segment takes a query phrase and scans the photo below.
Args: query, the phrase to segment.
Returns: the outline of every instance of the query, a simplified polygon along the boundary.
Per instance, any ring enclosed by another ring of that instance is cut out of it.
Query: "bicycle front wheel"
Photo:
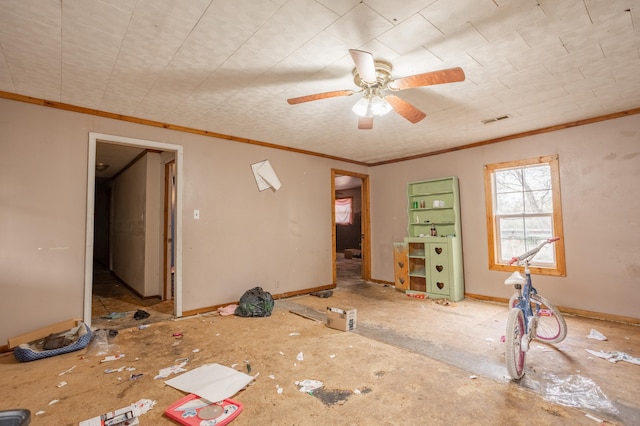
[[[521,343],[522,339],[525,334],[524,316],[521,310],[517,308],[512,308],[509,312],[505,339],[506,341],[506,363],[507,369],[511,377],[515,380],[522,378],[524,374],[524,369],[526,354],[522,349]]]
[[[558,309],[545,298],[539,294],[531,294],[531,300],[533,312],[538,316],[535,339],[549,343],[558,343],[565,339],[567,332],[567,326],[564,318]]]

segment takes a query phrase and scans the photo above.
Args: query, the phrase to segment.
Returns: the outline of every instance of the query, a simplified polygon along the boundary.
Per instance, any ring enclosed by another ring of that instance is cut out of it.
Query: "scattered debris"
[[[101,363],[108,362],[120,359],[125,357],[125,354],[119,354],[117,355],[107,356],[100,361]]]
[[[68,373],[72,372],[76,367],[76,365],[73,366],[67,370],[64,371],[58,374],[58,376],[61,376]]]
[[[218,308],[217,312],[222,316],[230,316],[235,314],[235,310],[237,309],[238,305],[236,304],[232,304],[230,305],[226,305],[228,306]]]
[[[130,376],[130,380],[136,380],[144,376],[145,375],[141,373],[139,374],[133,374]]]
[[[154,379],[166,378],[172,374],[176,374],[182,372],[187,371],[187,370],[183,368],[187,363],[187,361],[183,361],[183,362],[174,365],[160,370],[159,371],[158,375],[155,376]]]
[[[600,424],[604,424],[604,422],[603,420],[592,415],[587,413],[588,414],[585,414],[586,417],[599,423]]]
[[[119,425],[123,424],[134,425],[140,424],[139,423],[138,417],[148,412],[156,403],[156,401],[146,399],[142,399],[137,402],[126,407],[97,416],[80,422],[79,426]]]
[[[177,332],[172,334],[172,337],[177,338],[181,338],[183,337],[183,333],[179,332]]]
[[[300,333],[298,332],[293,332],[289,333],[289,336],[300,336]]]
[[[46,413],[46,412],[41,410],[39,411],[38,411],[34,414],[37,416],[42,415]]]
[[[423,299],[427,298],[426,294],[420,293],[413,293],[410,292],[406,293],[407,296],[413,298],[419,299]]]
[[[296,381],[295,384],[299,387],[299,391],[302,392],[307,393],[311,393],[315,390],[322,388],[324,386],[323,382],[317,380],[311,379],[307,379],[300,381]]]
[[[288,311],[291,313],[310,320],[321,322],[320,320],[311,316],[301,312],[293,310]]]
[[[478,378],[478,376],[476,375],[472,375],[468,377],[473,380]]]
[[[200,349],[198,348],[194,349],[191,351],[194,353],[199,353],[200,351]]]
[[[128,314],[125,312],[112,312],[108,314],[101,317],[103,319],[108,319],[110,320],[123,318]]]
[[[59,388],[63,387],[68,384],[67,382],[63,381],[62,381],[55,386]]]
[[[583,408],[599,412],[608,412],[614,414],[618,413],[618,410],[603,393],[593,380],[582,376],[576,375],[561,377],[549,374],[542,377],[548,382],[542,385],[543,396],[545,400],[562,405],[579,408]]]
[[[594,329],[592,329],[591,328],[590,333],[587,337],[588,338],[602,341],[606,341],[607,339],[607,337],[598,331]]]
[[[147,312],[143,310],[137,310],[134,314],[134,319],[139,320],[145,319],[151,316],[150,315],[148,312]]]
[[[333,291],[331,290],[325,290],[327,291],[323,291],[313,292],[309,294],[311,295],[322,298],[327,298],[332,296],[333,295]]]
[[[296,357],[297,360],[299,361],[303,361],[304,359],[304,357],[303,352],[299,352],[297,356]]]
[[[613,351],[610,352],[606,351],[598,351],[598,352],[588,349],[584,349],[589,353],[597,357],[605,359],[610,362],[615,363],[619,361],[623,361],[631,363],[636,365],[640,365],[640,358],[633,357],[623,352]]]
[[[106,374],[108,374],[116,372],[121,372],[127,367],[123,366],[122,367],[115,369],[105,369],[104,372]]]
[[[440,305],[445,306],[456,306],[456,303],[448,299],[436,299],[435,302]]]
[[[147,324],[142,324],[144,325],[141,325],[137,328],[141,330],[148,328],[150,326]]]
[[[59,402],[59,400],[55,399],[51,401],[47,404],[49,405],[53,405]]]

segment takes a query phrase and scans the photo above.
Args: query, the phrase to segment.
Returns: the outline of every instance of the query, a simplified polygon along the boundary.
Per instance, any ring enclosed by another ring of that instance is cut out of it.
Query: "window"
[[[335,220],[336,224],[343,225],[349,225],[353,223],[353,214],[352,203],[353,197],[347,198],[335,199]]]
[[[554,155],[530,159],[489,165],[485,165],[485,188],[489,252],[489,269],[494,270],[509,271],[517,268],[508,264],[511,259],[533,248],[543,240],[556,236],[563,237],[558,156]],[[544,247],[533,260],[530,267],[532,273],[549,275],[566,276],[563,238],[557,242]]]

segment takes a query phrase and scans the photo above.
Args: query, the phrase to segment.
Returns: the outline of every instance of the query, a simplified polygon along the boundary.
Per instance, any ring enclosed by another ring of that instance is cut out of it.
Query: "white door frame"
[[[182,316],[182,231],[183,146],[178,145],[146,140],[89,132],[87,184],[86,243],[85,256],[84,301],[84,322],[91,326],[93,273],[94,225],[96,143],[101,142],[140,147],[174,152],[176,164],[176,192],[175,235],[175,266],[174,283],[175,287],[174,302],[174,314],[177,318]]]

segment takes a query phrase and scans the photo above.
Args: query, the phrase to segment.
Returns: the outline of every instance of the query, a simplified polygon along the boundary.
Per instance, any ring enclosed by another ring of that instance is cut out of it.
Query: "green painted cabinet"
[[[430,298],[447,298],[453,301],[458,301],[464,299],[464,285],[458,181],[457,177],[443,178],[409,183],[407,192],[408,198],[408,236],[404,241],[407,247],[408,281],[408,292],[426,293]]]

